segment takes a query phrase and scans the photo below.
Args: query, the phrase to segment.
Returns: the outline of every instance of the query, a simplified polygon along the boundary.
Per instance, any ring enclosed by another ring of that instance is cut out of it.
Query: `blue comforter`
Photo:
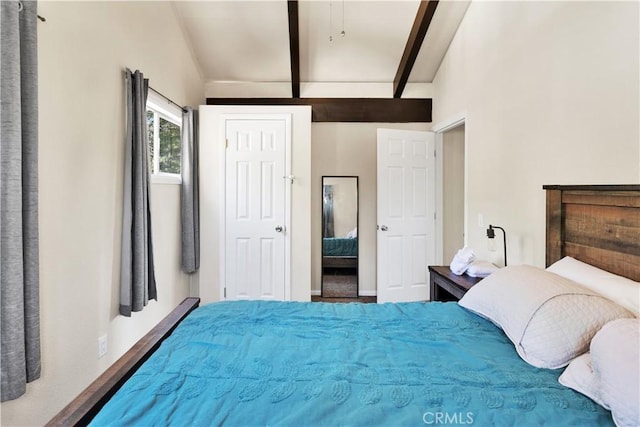
[[[199,308],[189,315],[153,355],[106,405],[93,421],[93,425],[162,426],[207,426],[211,425],[254,426],[278,425],[287,426],[415,426],[434,425],[519,426],[552,425],[599,426],[612,424],[609,412],[557,382],[560,371],[533,368],[520,359],[502,331],[489,322],[452,303],[350,304],[241,301],[213,303]]]

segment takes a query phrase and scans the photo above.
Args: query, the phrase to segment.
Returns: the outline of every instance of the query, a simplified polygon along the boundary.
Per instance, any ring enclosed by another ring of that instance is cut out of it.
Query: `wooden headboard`
[[[547,266],[565,256],[570,256],[589,264],[636,281],[640,281],[640,185],[591,185],[577,186],[545,185],[546,195],[546,262]]]

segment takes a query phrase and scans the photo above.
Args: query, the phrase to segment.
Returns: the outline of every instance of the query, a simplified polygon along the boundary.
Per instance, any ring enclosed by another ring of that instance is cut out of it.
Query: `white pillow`
[[[547,268],[547,270],[576,282],[606,297],[631,311],[637,316],[640,314],[640,283],[618,275],[603,270],[570,257],[564,257]]]
[[[619,319],[604,326],[595,336],[591,344],[591,358],[593,370],[600,383],[600,397],[605,407],[610,408],[615,422],[617,426],[640,426],[640,319]]]
[[[603,407],[610,409],[602,400],[600,396],[600,390],[601,386],[599,377],[593,371],[590,352],[588,352],[572,360],[558,379],[559,383],[576,391],[590,398]]]
[[[517,352],[526,362],[536,367],[555,369],[565,366],[574,358],[586,352],[592,337],[605,323],[618,318],[633,317],[632,313],[594,292],[579,285],[572,281],[545,270],[526,265],[506,267],[495,272],[471,288],[459,302],[460,305],[492,321],[500,327],[514,344]]]
[[[488,261],[482,260],[474,260],[471,264],[466,271],[466,274],[473,277],[479,277],[483,278],[488,276],[499,269],[499,268],[492,263]]]

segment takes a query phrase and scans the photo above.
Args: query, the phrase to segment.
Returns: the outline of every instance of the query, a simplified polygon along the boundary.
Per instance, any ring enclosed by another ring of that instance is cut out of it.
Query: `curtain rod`
[[[164,98],[165,100],[174,105],[178,107],[183,111],[181,112],[187,112],[186,108],[185,107],[178,104],[163,94],[157,90],[149,86],[149,89],[153,91],[157,94]]]

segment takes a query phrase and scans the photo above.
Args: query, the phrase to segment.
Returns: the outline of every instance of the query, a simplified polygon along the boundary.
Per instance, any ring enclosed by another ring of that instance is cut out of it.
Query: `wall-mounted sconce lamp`
[[[485,231],[487,232],[487,236],[490,240],[495,238],[495,233],[494,229],[498,229],[502,231],[503,235],[504,260],[504,265],[507,266],[507,260],[506,239],[506,234],[505,230],[501,227],[492,225],[489,225],[489,228]]]

